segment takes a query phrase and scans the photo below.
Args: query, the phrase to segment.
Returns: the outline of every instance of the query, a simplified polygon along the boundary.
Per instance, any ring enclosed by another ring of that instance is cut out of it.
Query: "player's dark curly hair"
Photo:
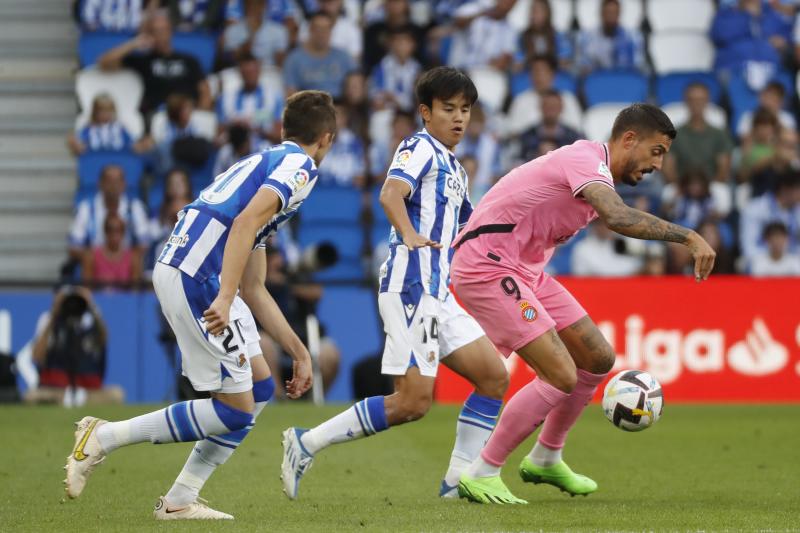
[[[457,68],[439,66],[424,72],[419,78],[416,84],[415,91],[418,103],[432,109],[433,99],[446,100],[458,95],[462,95],[470,105],[474,104],[478,97],[477,89],[471,79],[463,72]]]
[[[324,134],[329,133],[335,134],[337,130],[336,119],[336,113],[331,95],[327,92],[312,90],[306,90],[295,93],[288,98],[282,117],[284,140],[292,140],[302,144],[310,145],[318,141]]]
[[[655,132],[661,133],[673,139],[676,137],[677,132],[670,118],[659,108],[653,105],[644,103],[635,103],[622,110],[617,116],[614,123],[611,134],[611,140],[619,139],[626,131],[634,131],[643,136],[649,135]]]

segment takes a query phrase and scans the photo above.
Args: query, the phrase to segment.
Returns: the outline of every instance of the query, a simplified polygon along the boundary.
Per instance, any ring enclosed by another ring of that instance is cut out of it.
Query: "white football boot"
[[[65,483],[67,495],[71,498],[78,498],[84,489],[87,481],[96,466],[102,463],[106,455],[97,437],[96,429],[108,421],[88,416],[76,423],[75,442],[72,452],[67,458]]]
[[[233,516],[229,514],[212,509],[207,505],[207,501],[198,497],[197,500],[182,508],[170,510],[164,497],[160,496],[156,504],[153,513],[155,520],[234,520]]]

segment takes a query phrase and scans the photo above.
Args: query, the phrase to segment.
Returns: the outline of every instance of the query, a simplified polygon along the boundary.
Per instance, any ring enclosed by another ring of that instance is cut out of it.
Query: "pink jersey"
[[[577,195],[590,183],[601,183],[613,188],[614,184],[610,170],[608,150],[605,144],[582,140],[551,152],[514,169],[500,180],[482,199],[456,240],[458,262],[464,271],[481,272],[485,266],[496,267],[499,263],[531,280],[540,275],[553,254],[555,247],[567,240],[598,216],[594,208]]]

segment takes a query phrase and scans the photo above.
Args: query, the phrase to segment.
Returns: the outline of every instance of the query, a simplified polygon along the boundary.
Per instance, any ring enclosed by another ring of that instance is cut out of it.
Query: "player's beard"
[[[638,168],[635,162],[631,161],[626,166],[622,174],[621,179],[624,184],[636,187],[638,184],[638,180],[634,177],[634,173],[638,171]]]

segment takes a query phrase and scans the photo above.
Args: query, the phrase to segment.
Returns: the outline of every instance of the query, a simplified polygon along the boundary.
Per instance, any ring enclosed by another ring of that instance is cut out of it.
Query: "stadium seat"
[[[589,74],[584,81],[584,95],[588,107],[603,103],[626,102],[642,102],[646,100],[648,95],[648,79],[636,71],[602,70]]]
[[[575,13],[580,29],[597,29],[600,25],[601,0],[576,0]],[[624,28],[636,30],[640,29],[643,19],[644,13],[641,0],[620,0],[621,9],[620,14],[620,23]]]
[[[673,102],[662,106],[662,110],[667,114],[675,126],[678,127],[686,123],[689,118],[689,114],[688,109],[683,102]],[[710,102],[706,109],[705,116],[706,121],[711,125],[717,128],[724,129],[727,127],[727,117],[725,112],[720,106]]]
[[[660,75],[675,72],[700,71],[711,71],[715,53],[713,45],[707,35],[699,32],[670,32],[661,33],[655,32],[650,35],[649,50],[655,72]]]
[[[323,283],[332,282],[350,282],[359,281],[364,278],[364,270],[360,259],[346,258],[340,258],[337,263],[328,268],[319,271],[314,273],[313,278],[315,281]]]
[[[118,117],[121,120],[132,112],[138,113],[139,108],[144,91],[143,84],[140,77],[133,71],[125,69],[113,72],[104,72],[95,67],[81,69],[77,74],[75,88],[82,116],[88,117],[91,111],[92,100],[100,93],[108,93],[114,100],[116,105]]]
[[[194,56],[198,61],[204,73],[208,74],[212,70],[215,58],[216,46],[216,38],[212,35],[201,32],[175,32],[173,35],[172,43],[175,50]]]
[[[346,223],[357,224],[361,216],[362,208],[362,195],[360,191],[352,187],[328,186],[317,184],[303,204],[303,208],[299,214],[302,224],[331,222],[336,223]]]
[[[301,223],[297,237],[298,243],[303,247],[323,242],[329,242],[336,248],[339,253],[340,260],[344,258],[357,259],[361,257],[364,241],[364,233],[361,226],[355,224]]]
[[[502,108],[509,90],[508,78],[505,73],[491,67],[478,67],[470,69],[469,73],[478,91],[479,99],[489,112],[494,113]]]
[[[370,206],[372,213],[373,220],[377,223],[388,223],[388,219],[382,206],[379,199],[382,186],[380,184],[372,187],[370,194]]]
[[[78,186],[76,202],[93,195],[97,190],[101,171],[105,166],[113,164],[122,167],[125,176],[128,194],[139,197],[139,185],[144,167],[143,158],[131,152],[120,152],[98,151],[95,152],[87,152],[79,156],[77,168],[78,174]]]
[[[709,89],[711,101],[716,102],[720,101],[722,91],[719,83],[714,75],[709,72],[687,72],[685,73],[674,73],[656,77],[655,84],[655,92],[657,103],[662,106],[672,103],[683,101],[684,91],[689,84],[697,82],[702,83]]]
[[[124,32],[85,31],[80,33],[78,44],[78,50],[79,66],[84,67],[94,65],[100,57],[109,50],[135,37],[135,34]]]
[[[678,31],[707,32],[710,28],[715,11],[714,0],[647,0],[645,4],[647,20],[653,32]]]
[[[587,139],[595,141],[599,141],[603,142],[609,139],[613,123],[618,113],[628,105],[627,103],[608,103],[597,105],[589,108],[584,112],[583,121],[583,131]]]
[[[572,0],[550,0],[551,11],[552,13],[551,20],[554,27],[557,31],[562,32],[570,31],[572,27],[574,15]],[[508,23],[519,33],[523,31],[527,28],[529,20],[530,8],[533,0],[517,0],[514,7],[507,16]],[[420,4],[425,2],[411,2]]]

